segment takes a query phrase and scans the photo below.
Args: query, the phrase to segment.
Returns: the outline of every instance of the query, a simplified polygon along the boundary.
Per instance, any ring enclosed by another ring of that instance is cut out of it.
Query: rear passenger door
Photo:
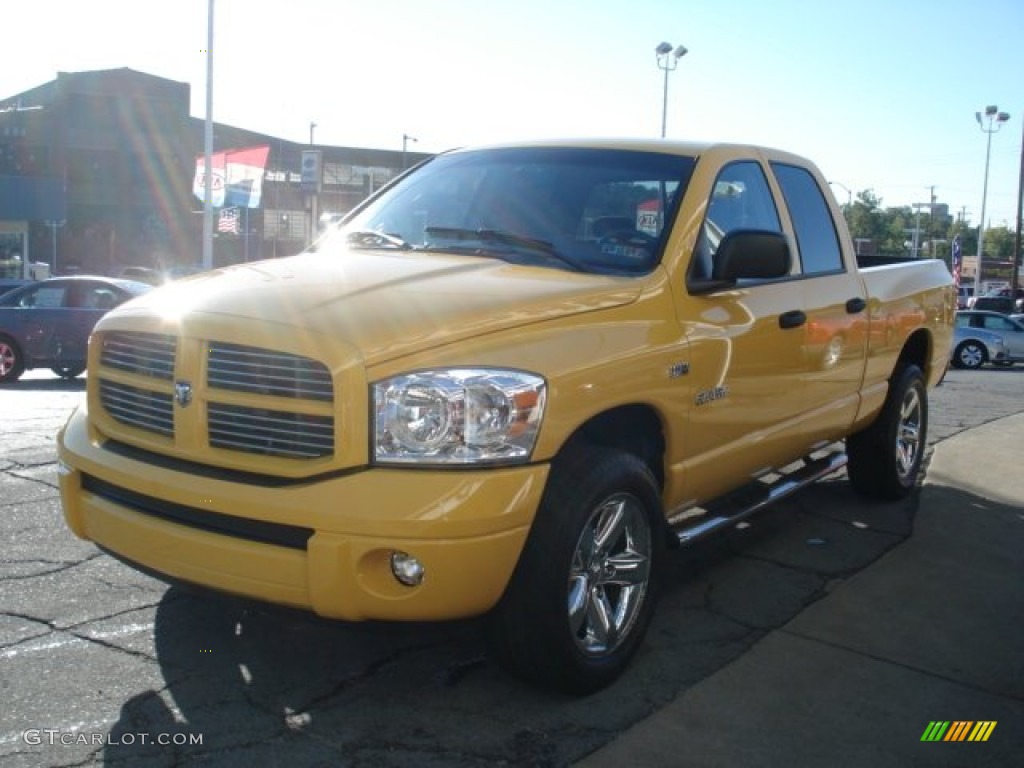
[[[864,283],[855,265],[844,259],[839,233],[833,218],[834,214],[818,177],[803,166],[774,162],[771,166],[781,191],[794,233],[806,322],[806,341],[804,367],[805,424],[812,440],[831,439],[851,423],[857,411],[866,360],[869,302]]]

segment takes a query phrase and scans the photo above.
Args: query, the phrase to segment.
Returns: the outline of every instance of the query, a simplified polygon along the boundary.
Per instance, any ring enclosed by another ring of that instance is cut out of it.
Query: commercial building
[[[204,120],[189,116],[190,84],[125,69],[58,74],[55,80],[0,101],[0,277],[28,276],[30,263],[45,263],[53,273],[82,272],[116,275],[126,266],[189,267],[201,262],[202,204],[192,193],[197,159],[204,151]],[[345,213],[371,192],[428,154],[401,151],[302,144],[228,125],[214,123],[214,151],[263,145],[270,146],[260,208],[240,210],[238,233],[216,233],[213,258],[214,266],[295,253],[307,243],[313,216]],[[315,204],[302,183],[303,152],[319,150],[322,185]]]

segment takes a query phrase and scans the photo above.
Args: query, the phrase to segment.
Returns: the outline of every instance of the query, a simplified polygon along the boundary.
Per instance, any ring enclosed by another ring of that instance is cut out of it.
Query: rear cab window
[[[771,164],[780,187],[794,227],[802,274],[813,275],[841,272],[845,270],[839,239],[831,213],[823,193],[812,174],[806,168],[777,162]]]

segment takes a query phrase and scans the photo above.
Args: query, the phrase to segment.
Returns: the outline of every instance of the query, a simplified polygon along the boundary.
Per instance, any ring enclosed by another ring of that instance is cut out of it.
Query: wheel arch
[[[932,382],[937,381],[943,371],[934,369],[933,362],[933,352],[934,340],[931,333],[925,329],[918,329],[911,334],[904,344],[894,368],[894,375],[908,365],[916,365],[924,374],[926,381]]]
[[[663,420],[655,408],[646,404],[624,404],[593,415],[573,432],[560,449],[560,455],[579,442],[620,450],[638,457],[648,466],[660,490],[664,489],[665,477],[665,441]]]

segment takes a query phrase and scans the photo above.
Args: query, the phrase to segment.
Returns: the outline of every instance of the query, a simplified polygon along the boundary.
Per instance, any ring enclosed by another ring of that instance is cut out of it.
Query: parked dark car
[[[0,278],[0,296],[14,289],[31,283],[32,281],[23,279],[9,278]]]
[[[28,369],[48,367],[63,378],[74,378],[85,370],[88,338],[94,326],[107,311],[151,289],[150,285],[136,281],[90,276],[52,278],[22,286],[0,296],[0,382],[14,382]]]

